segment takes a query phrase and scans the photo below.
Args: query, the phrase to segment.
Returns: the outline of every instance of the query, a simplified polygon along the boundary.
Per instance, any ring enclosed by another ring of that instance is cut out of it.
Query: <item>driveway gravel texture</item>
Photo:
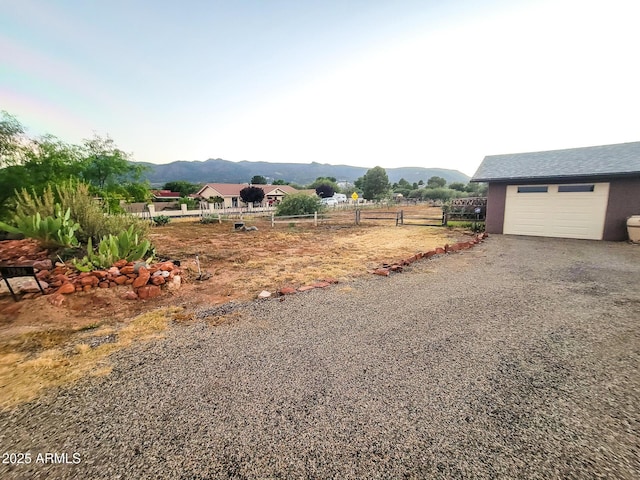
[[[0,415],[0,452],[31,452],[32,462],[27,465],[0,464],[0,478],[166,479],[265,478],[380,479],[411,478],[640,478],[640,246],[621,243],[502,236],[496,235],[470,250],[418,262],[404,272],[387,278],[372,276],[297,295],[222,307],[201,306],[196,323],[172,326],[165,337],[118,352],[113,357],[114,370],[108,377],[87,379]],[[68,453],[68,464],[34,462],[40,452]],[[235,321],[212,327],[205,319],[222,311],[234,311]]]

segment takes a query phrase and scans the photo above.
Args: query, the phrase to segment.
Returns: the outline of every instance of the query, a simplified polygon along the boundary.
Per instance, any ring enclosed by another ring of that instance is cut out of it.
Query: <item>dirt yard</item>
[[[258,231],[234,231],[231,223],[205,225],[192,221],[175,221],[166,226],[153,229],[150,237],[160,258],[180,261],[185,274],[182,288],[175,293],[166,291],[158,298],[134,301],[120,299],[122,294],[131,288],[100,289],[68,295],[61,307],[53,306],[42,296],[15,303],[8,294],[0,298],[0,406],[35,397],[35,391],[28,385],[39,384],[36,390],[78,378],[90,371],[96,374],[108,374],[108,364],[103,361],[114,348],[123,347],[138,337],[154,335],[171,322],[189,318],[196,308],[254,299],[264,290],[274,294],[282,287],[298,287],[329,278],[343,284],[356,277],[366,275],[379,266],[465,238],[468,233],[439,227],[395,226],[394,220],[364,221],[359,227],[352,224],[353,211],[316,226],[307,223],[281,224],[272,229],[268,219],[245,220],[246,224],[256,226]],[[437,216],[439,211],[403,207],[406,214]],[[208,279],[200,281],[196,255],[202,272]],[[11,391],[20,384],[23,391]]]

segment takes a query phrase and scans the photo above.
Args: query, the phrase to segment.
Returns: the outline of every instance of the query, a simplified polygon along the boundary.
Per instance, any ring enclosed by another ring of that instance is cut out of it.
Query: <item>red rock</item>
[[[122,275],[114,278],[113,281],[118,285],[123,285],[127,281],[128,277]]]
[[[287,295],[294,294],[296,293],[296,289],[291,287],[283,287],[279,289],[277,293],[280,295]]]
[[[58,289],[57,293],[60,294],[68,294],[72,293],[76,291],[76,288],[72,283],[68,282],[67,283],[63,283],[61,287]]]
[[[109,282],[109,287],[112,288],[116,287],[119,285],[114,281],[109,281],[108,284]]]
[[[121,274],[132,274],[134,273],[134,269],[133,265],[124,265],[126,266],[118,267],[119,269]]]
[[[165,283],[165,278],[161,276],[155,276],[151,278],[151,283],[154,285],[161,285]]]
[[[130,291],[132,290],[125,292],[121,297],[122,299],[127,300],[136,300],[139,298],[137,293],[134,291]]]
[[[114,263],[113,266],[114,267],[119,269],[126,266],[128,262],[127,261],[125,258]]]
[[[40,260],[33,262],[33,267],[38,270],[51,270],[53,267],[52,261],[48,259],[44,260]]]
[[[50,272],[47,270],[42,270],[36,273],[36,277],[40,280],[47,280],[50,276]]]
[[[75,291],[78,292],[79,292],[83,291],[83,287],[79,285],[76,285],[75,287]]]
[[[98,284],[98,286],[101,288],[109,288],[109,286],[110,286],[108,281],[103,281]]]
[[[383,276],[389,276],[390,274],[390,273],[389,269],[381,268],[380,268],[373,271],[373,274]]]
[[[390,269],[391,271],[396,272],[400,272],[404,269],[403,268],[402,266],[398,264],[395,264],[390,267]]]
[[[147,268],[143,266],[141,268],[140,266],[138,273],[138,277],[134,280],[133,284],[133,288],[137,288],[142,287],[142,286],[147,284],[150,278],[150,274]]]
[[[112,276],[115,276],[120,275],[121,272],[120,271],[118,267],[112,266],[107,271],[108,274]]]
[[[161,294],[161,290],[159,286],[153,285],[144,285],[137,290],[138,296],[141,299],[153,298],[158,296]]]
[[[436,254],[442,254],[446,253],[444,248],[438,247],[435,250]]]
[[[332,277],[328,277],[323,280],[323,281],[331,284],[335,284],[339,283],[338,279]]]
[[[431,258],[431,257],[436,255],[437,254],[436,250],[432,250],[425,253],[425,255],[426,258]]]
[[[61,306],[65,299],[64,295],[60,294],[62,293],[56,293],[58,294],[52,295],[47,297],[47,301],[53,305],[54,306],[59,307]]]
[[[93,287],[91,286],[96,286],[99,282],[98,278],[94,276],[90,275],[82,278],[80,278],[79,282],[83,287],[88,286]]]
[[[316,288],[312,285],[308,285],[304,286],[298,287],[298,292],[303,292],[315,289]]]
[[[92,285],[90,284],[86,285],[85,284],[82,288],[82,290],[86,292],[91,290],[92,289]]]
[[[174,269],[175,267],[173,263],[171,262],[165,262],[159,265],[159,269],[165,271],[170,271]]]
[[[330,286],[331,285],[327,282],[320,281],[312,284],[313,287],[316,288],[325,288]]]
[[[96,270],[89,273],[100,280],[104,279],[108,274],[106,271],[100,270]]]
[[[125,283],[123,284],[128,285],[132,285],[134,281],[134,278],[129,278],[125,277],[126,279]]]

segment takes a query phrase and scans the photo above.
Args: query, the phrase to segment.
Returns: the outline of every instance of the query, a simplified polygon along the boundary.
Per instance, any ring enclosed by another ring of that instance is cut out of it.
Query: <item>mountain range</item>
[[[254,175],[260,175],[271,181],[280,179],[301,185],[309,184],[319,177],[334,177],[338,182],[345,181],[352,183],[367,172],[369,168],[343,165],[331,165],[314,162],[310,164],[294,163],[277,163],[244,161],[236,162],[229,161],[217,158],[204,161],[176,161],[161,165],[143,162],[136,163],[148,168],[142,175],[154,186],[160,186],[166,182],[182,180],[194,183],[248,183]],[[431,176],[438,176],[446,179],[447,183],[458,182],[468,183],[470,177],[457,170],[434,168],[412,167],[386,168],[390,183],[395,183],[403,178],[411,183],[428,180]]]

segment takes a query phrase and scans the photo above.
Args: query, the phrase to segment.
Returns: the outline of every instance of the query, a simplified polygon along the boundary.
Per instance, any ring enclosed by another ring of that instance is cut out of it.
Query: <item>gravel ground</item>
[[[386,278],[375,276],[324,290],[237,306],[235,322],[212,327],[204,321],[173,327],[164,339],[119,352],[113,358],[115,369],[108,378],[87,380],[0,416],[0,452],[31,452],[32,464],[13,467],[0,463],[0,478],[155,478],[180,479],[229,478],[541,478],[640,478],[640,246],[617,243],[493,236],[473,250],[420,262],[409,271]],[[79,464],[35,463],[38,452],[78,454]]]

